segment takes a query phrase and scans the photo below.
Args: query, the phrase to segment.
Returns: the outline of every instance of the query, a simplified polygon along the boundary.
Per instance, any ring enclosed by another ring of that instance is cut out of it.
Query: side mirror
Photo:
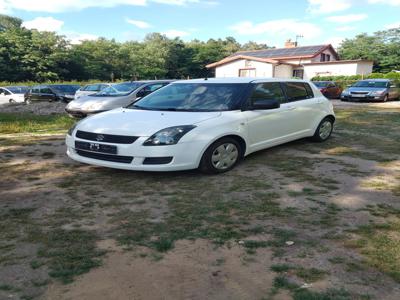
[[[396,85],[390,85],[390,88],[396,88]]]
[[[280,107],[280,104],[278,100],[272,99],[261,99],[253,102],[252,107],[253,110],[265,110],[276,109]]]

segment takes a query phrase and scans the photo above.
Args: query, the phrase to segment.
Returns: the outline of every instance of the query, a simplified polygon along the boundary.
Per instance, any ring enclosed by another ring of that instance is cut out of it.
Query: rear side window
[[[39,93],[40,91],[40,87],[38,86],[34,87],[33,87],[31,91],[33,93]]]
[[[251,105],[255,102],[261,100],[277,100],[281,103],[287,102],[286,101],[283,91],[282,91],[280,83],[276,82],[268,82],[270,83],[265,83],[257,84],[251,96],[250,101]]]
[[[314,96],[311,88],[308,83],[296,82],[287,82],[283,84],[289,103],[290,102],[297,101],[312,98]]]
[[[41,93],[48,94],[52,94],[52,90],[50,88],[46,87],[41,87],[40,90]]]

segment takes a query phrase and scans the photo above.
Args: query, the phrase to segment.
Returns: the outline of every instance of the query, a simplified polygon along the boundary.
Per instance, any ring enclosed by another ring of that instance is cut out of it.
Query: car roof
[[[205,78],[186,80],[181,80],[174,82],[177,83],[218,83],[222,84],[227,83],[249,83],[270,82],[280,82],[284,81],[286,82],[290,81],[297,82],[306,82],[306,81],[302,79],[298,79],[276,78],[269,78],[271,77],[266,78],[254,77],[233,77],[231,78],[227,77],[225,78]]]

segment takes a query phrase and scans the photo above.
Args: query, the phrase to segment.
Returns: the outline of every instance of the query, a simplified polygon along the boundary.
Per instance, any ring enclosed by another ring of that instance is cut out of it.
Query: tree
[[[0,14],[0,31],[4,31],[6,30],[20,28],[22,24],[22,20],[19,18],[9,16],[2,14]]]

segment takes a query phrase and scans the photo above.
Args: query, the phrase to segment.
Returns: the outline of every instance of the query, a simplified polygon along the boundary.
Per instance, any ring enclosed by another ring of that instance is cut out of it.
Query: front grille
[[[144,159],[143,164],[148,165],[169,164],[167,163],[170,163],[172,161],[173,157],[148,157]]]
[[[352,95],[366,95],[370,92],[351,92]]]
[[[75,149],[76,153],[81,156],[94,159],[100,160],[113,162],[124,163],[128,164],[132,162],[133,158],[134,157],[128,156],[113,155],[98,153],[91,152]]]
[[[136,141],[139,137],[134,136],[114,135],[98,133],[95,133],[77,130],[76,137],[82,139],[100,142],[114,143],[121,144],[131,144]]]

